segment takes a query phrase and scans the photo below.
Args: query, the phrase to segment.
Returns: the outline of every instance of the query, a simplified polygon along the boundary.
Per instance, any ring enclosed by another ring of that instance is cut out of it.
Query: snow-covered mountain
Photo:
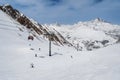
[[[12,6],[8,5],[3,5],[5,6],[0,6],[0,80],[120,80],[120,43],[119,45],[120,39],[120,27],[119,25],[115,25],[105,22],[104,20],[98,19],[86,22],[78,22],[77,24],[71,25],[64,25],[58,24],[42,25],[24,15],[17,10],[12,8]],[[49,40],[47,39],[52,39],[52,56],[50,57],[48,56],[49,50]],[[52,38],[49,38],[47,34],[52,34]],[[31,40],[27,40],[31,37],[32,36]],[[93,50],[96,49],[98,50]],[[93,51],[88,51],[91,50]]]
[[[79,51],[86,50],[91,50],[100,48],[105,47],[109,45],[110,45],[120,42],[120,27],[119,25],[115,25],[108,23],[103,20],[99,18],[97,18],[97,19],[85,22],[78,22],[77,24],[71,25],[62,25],[58,24],[60,25],[54,24],[48,25],[49,27],[53,27],[63,35],[67,41],[69,41],[78,51],[81,50]]]

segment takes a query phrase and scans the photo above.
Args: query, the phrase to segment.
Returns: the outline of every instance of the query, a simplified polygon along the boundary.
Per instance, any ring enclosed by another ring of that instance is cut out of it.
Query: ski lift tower
[[[43,35],[47,35],[45,36],[48,37],[49,43],[49,56],[53,56],[51,54],[51,43],[53,35],[53,32],[50,32]]]

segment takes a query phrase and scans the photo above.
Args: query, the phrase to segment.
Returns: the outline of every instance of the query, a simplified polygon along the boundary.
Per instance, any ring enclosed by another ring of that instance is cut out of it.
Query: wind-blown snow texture
[[[85,45],[81,42],[79,41],[84,41],[88,40],[88,42],[90,41],[94,42],[95,40],[98,46],[98,41],[107,40],[104,43],[106,47],[95,50],[89,51],[78,51],[73,47],[63,46],[59,46],[52,44],[52,55],[50,58],[48,55],[48,40],[41,37],[40,41],[35,38],[33,41],[28,41],[27,38],[29,34],[27,30],[22,31],[18,30],[23,26],[1,11],[0,12],[0,63],[0,80],[120,80],[120,45],[118,41],[119,41],[119,27],[116,25],[112,25],[108,23],[98,22],[98,20],[88,22],[80,23],[70,26],[66,27],[66,25],[61,25],[61,27],[57,27],[56,25],[49,25],[53,27],[63,35],[69,41],[74,43],[74,45],[78,43],[80,47],[81,45],[82,50],[86,50],[86,49]],[[99,41],[100,48],[102,46],[103,46]],[[115,44],[116,42],[117,40],[117,44]],[[31,65],[33,65],[33,69]],[[87,43],[86,46],[88,46]]]

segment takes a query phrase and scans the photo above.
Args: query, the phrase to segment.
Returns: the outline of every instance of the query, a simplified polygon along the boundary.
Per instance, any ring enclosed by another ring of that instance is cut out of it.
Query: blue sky
[[[57,23],[55,22],[62,24],[72,24],[76,23],[80,21],[87,21],[92,20],[99,17],[105,20],[114,24],[120,24],[120,0],[0,0],[0,5],[8,3],[20,11],[24,14],[31,18],[32,18],[40,23],[44,24],[45,23],[49,23],[47,24],[53,23]]]

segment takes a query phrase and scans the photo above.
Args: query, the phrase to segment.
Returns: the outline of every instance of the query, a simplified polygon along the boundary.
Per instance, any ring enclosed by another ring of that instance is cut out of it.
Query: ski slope
[[[28,41],[27,38],[29,34],[25,29],[23,32],[19,30],[19,27],[23,27],[18,23],[7,15],[1,11],[0,12],[0,60],[0,80],[120,80],[120,44],[111,45],[107,47],[91,51],[78,51],[72,47],[64,46],[57,46],[52,44],[52,55],[50,58],[48,55],[48,40],[41,38],[41,40],[34,39],[34,41]],[[34,68],[31,67],[31,64],[33,64]],[[37,54],[37,57],[35,57],[35,54]]]

